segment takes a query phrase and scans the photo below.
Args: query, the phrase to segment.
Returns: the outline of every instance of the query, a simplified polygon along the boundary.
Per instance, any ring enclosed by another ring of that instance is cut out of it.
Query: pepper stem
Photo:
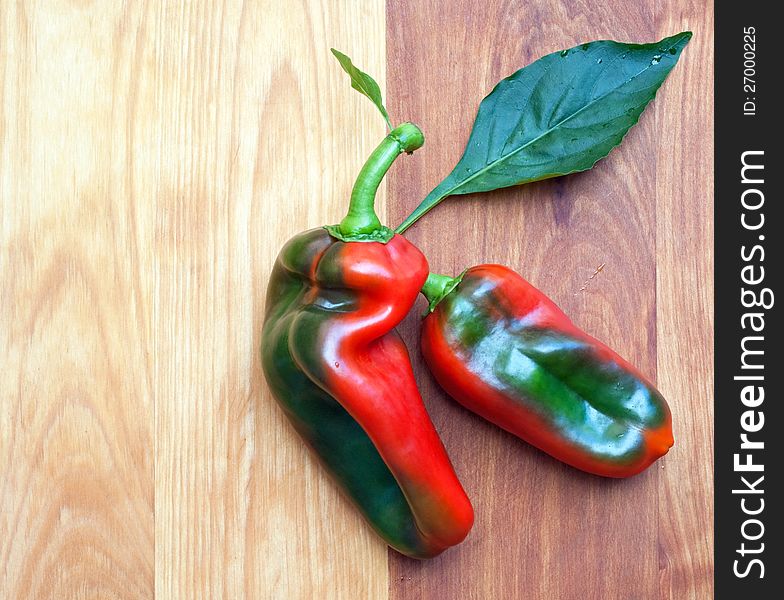
[[[434,273],[430,273],[421,291],[428,301],[430,302],[444,295],[447,286],[454,278],[447,276]]]
[[[446,297],[462,280],[466,271],[464,271],[456,277],[451,277],[434,273],[429,273],[426,281],[421,290],[421,292],[425,297],[429,303],[428,312],[433,312],[438,303]]]
[[[371,154],[359,173],[351,194],[348,214],[335,229],[342,238],[348,239],[370,235],[382,229],[382,225],[374,209],[375,196],[381,181],[396,158],[404,152],[411,153],[422,146],[424,142],[424,136],[417,126],[408,122],[400,125],[391,131]]]

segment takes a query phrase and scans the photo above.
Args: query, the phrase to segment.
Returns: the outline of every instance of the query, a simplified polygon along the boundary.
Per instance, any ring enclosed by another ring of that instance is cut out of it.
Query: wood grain
[[[143,16],[132,8],[122,15],[119,4],[107,4],[88,21],[77,7],[51,4],[2,3],[0,15],[0,193],[2,219],[0,257],[0,352],[3,374],[0,384],[0,598],[150,598],[154,590],[154,491],[153,466],[154,376],[152,314],[154,307],[154,283],[149,274],[153,259],[154,178],[147,157],[134,161],[133,137],[146,131],[146,120],[134,118],[140,96],[133,92],[134,36],[115,36],[119,22],[133,32]]]
[[[305,450],[266,391],[258,365],[259,332],[267,277],[281,243],[301,229],[339,220],[360,163],[383,135],[384,123],[349,86],[327,49],[333,45],[347,52],[384,84],[384,5],[378,1],[355,5],[326,1],[289,3],[183,2],[0,3],[0,193],[2,221],[0,256],[0,348],[5,375],[0,384],[0,598],[380,598],[387,590],[387,552]]]
[[[660,382],[676,413],[676,450],[647,472],[628,481],[607,481],[571,470],[455,405],[440,390],[417,359],[417,370],[429,410],[475,506],[478,521],[467,542],[431,562],[417,563],[390,552],[391,598],[709,598],[712,584],[711,394],[711,184],[712,128],[711,7],[698,2],[684,8],[673,2],[604,3],[536,2],[435,2],[426,4],[387,3],[387,49],[391,112],[421,124],[427,139],[426,147],[396,170],[390,180],[389,222],[398,223],[458,160],[479,101],[499,79],[546,53],[594,39],[653,41],[685,29],[695,29],[695,39],[654,103],[618,150],[591,172],[495,193],[454,198],[435,210],[406,235],[427,253],[433,270],[454,275],[473,263],[496,262],[511,265],[559,303],[578,325],[610,344],[655,380],[661,368]],[[402,329],[412,348],[417,345],[418,317],[412,316]]]
[[[655,108],[656,127],[677,143],[659,144],[656,162],[658,383],[665,396],[677,400],[672,403],[678,444],[672,449],[664,470],[659,498],[659,550],[661,566],[660,597],[674,600],[707,598],[713,596],[713,374],[713,169],[713,99],[711,84],[713,77],[713,11],[698,0],[675,5],[667,12],[657,8],[657,21],[660,33],[686,26],[694,27],[695,35],[689,48],[693,64],[673,78],[669,105],[680,110],[657,104]]]
[[[712,95],[712,5],[705,0],[590,3],[584,0],[382,2],[201,0],[188,2],[37,1],[0,3],[0,365],[0,599],[87,598],[346,598],[703,599],[712,593]],[[546,52],[597,38],[652,40],[687,28],[696,32],[682,59],[623,147],[589,173],[447,202],[412,229],[409,237],[427,253],[434,270],[452,274],[471,264],[494,261],[511,265],[556,300],[578,324],[603,339],[657,380],[675,414],[676,446],[658,466],[627,482],[607,481],[566,468],[454,405],[425,371],[418,353],[416,314],[403,324],[425,400],[478,512],[475,528],[465,543],[430,562],[415,562],[388,552],[303,447],[268,393],[257,360],[268,273],[282,243],[300,230],[341,219],[354,176],[384,132],[383,120],[350,86],[327,49],[340,48],[380,82],[394,121],[413,120],[425,129],[426,147],[395,165],[389,178],[390,203],[381,189],[379,209],[394,225],[446,174],[460,154],[478,102],[497,80]]]

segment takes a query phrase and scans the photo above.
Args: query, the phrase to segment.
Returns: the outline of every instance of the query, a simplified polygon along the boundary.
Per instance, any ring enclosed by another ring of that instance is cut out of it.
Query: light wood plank
[[[342,598],[379,596],[387,587],[385,549],[327,478],[285,420],[264,385],[259,366],[260,329],[268,276],[277,252],[286,239],[304,229],[341,219],[356,167],[383,134],[383,123],[350,87],[328,50],[339,46],[383,80],[383,5],[370,3],[361,10],[350,10],[340,2],[195,4],[154,14],[156,42],[161,48],[160,97],[165,155],[158,200],[155,328],[160,334],[157,339],[156,466],[156,592],[167,598]]]
[[[154,374],[152,316],[154,289],[150,274],[153,258],[155,178],[147,156],[134,157],[133,135],[147,128],[132,85],[138,65],[134,51],[134,33],[143,21],[138,7],[105,2],[100,10],[57,3],[7,3],[0,5],[0,325],[0,520],[0,597],[12,599],[53,598],[151,598],[154,584],[153,378]]]
[[[267,276],[280,245],[296,231],[341,219],[355,172],[384,133],[383,122],[350,86],[327,50],[333,45],[347,52],[384,84],[384,4],[376,1],[353,5],[325,2],[61,3],[3,4],[0,13],[0,132],[2,212],[0,335],[4,368],[0,438],[0,597],[201,598],[382,598],[387,589],[386,550],[312,459],[270,398],[258,368],[259,334]]]

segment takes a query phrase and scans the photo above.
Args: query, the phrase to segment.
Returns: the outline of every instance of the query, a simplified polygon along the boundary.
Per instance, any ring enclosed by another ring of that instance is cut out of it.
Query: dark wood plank
[[[713,597],[713,287],[713,54],[713,6],[704,0],[694,0],[656,8],[660,33],[686,27],[693,28],[694,36],[684,60],[684,69],[674,72],[667,93],[668,102],[655,105],[656,127],[674,143],[660,145],[657,160],[657,298],[658,376],[660,389],[671,398],[677,443],[667,461],[659,496],[659,547],[662,566],[661,597],[675,600]],[[683,106],[682,110],[671,110],[672,106]]]
[[[664,595],[662,571],[672,567],[660,561],[660,520],[672,491],[661,487],[677,483],[661,474],[667,460],[631,480],[615,481],[589,476],[562,465],[454,404],[427,373],[418,352],[418,316],[410,317],[401,329],[410,345],[426,404],[476,508],[477,522],[467,542],[430,562],[415,562],[390,552],[390,581],[392,598],[498,597],[503,598],[652,598]],[[426,252],[434,272],[455,273],[472,264],[498,262],[512,266],[551,297],[582,327],[609,344],[655,379],[657,365],[656,176],[660,145],[671,137],[651,109],[625,139],[624,146],[590,172],[490,194],[453,198],[431,213],[406,235]],[[551,2],[538,1],[522,3],[474,2],[387,3],[387,75],[390,112],[399,119],[413,120],[423,128],[428,143],[412,159],[401,161],[389,178],[388,222],[397,224],[458,160],[480,100],[498,80],[543,54],[595,39],[650,41],[678,30],[661,32],[655,17],[667,11],[651,2],[623,3]],[[662,114],[683,109],[665,87],[656,102]]]

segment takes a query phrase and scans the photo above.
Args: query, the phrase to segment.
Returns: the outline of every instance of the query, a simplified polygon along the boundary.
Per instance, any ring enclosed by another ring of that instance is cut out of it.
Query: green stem
[[[341,239],[364,238],[382,230],[382,225],[374,209],[375,195],[382,179],[396,158],[404,152],[411,153],[423,145],[424,137],[420,129],[412,123],[403,123],[390,132],[368,158],[358,176],[352,191],[348,214],[334,230],[340,235]]]
[[[447,276],[434,273],[430,273],[421,291],[428,301],[428,303],[443,296],[446,288],[453,279],[452,277]]]
[[[440,301],[450,293],[462,280],[465,274],[465,270],[461,274],[456,277],[451,277],[434,273],[430,273],[426,281],[420,292],[425,296],[429,304],[428,312],[432,312]]]

